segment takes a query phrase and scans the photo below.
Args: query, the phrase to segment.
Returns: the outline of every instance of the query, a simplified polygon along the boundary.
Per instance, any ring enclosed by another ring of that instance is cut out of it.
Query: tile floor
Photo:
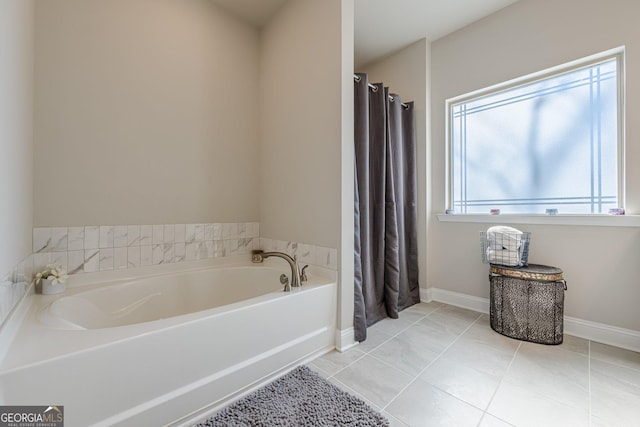
[[[369,328],[367,340],[344,353],[332,352],[312,361],[309,366],[341,388],[363,399],[371,406],[385,414],[393,426],[472,426],[489,427],[512,426],[558,426],[625,427],[640,426],[640,354],[630,351],[566,335],[562,345],[549,346],[510,339],[491,330],[487,315],[439,303],[421,303],[402,312],[399,319],[386,319]]]

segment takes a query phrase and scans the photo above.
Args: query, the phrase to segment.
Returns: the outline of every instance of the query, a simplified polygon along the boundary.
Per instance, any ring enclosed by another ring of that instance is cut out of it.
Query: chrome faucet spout
[[[267,258],[272,257],[276,257],[284,259],[289,265],[291,269],[291,279],[290,283],[285,283],[285,292],[289,292],[291,289],[291,287],[300,287],[301,285],[300,274],[296,258],[289,255],[285,253],[279,252],[266,252],[259,250],[253,250],[252,253],[252,262],[257,263],[261,263]]]

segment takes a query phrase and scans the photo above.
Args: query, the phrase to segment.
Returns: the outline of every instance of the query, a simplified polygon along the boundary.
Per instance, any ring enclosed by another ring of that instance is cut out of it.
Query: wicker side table
[[[533,264],[523,267],[509,267],[492,264],[490,268],[490,324],[493,330],[499,333],[516,339],[545,344],[561,344],[563,340],[563,327],[564,293],[567,288],[560,268]]]

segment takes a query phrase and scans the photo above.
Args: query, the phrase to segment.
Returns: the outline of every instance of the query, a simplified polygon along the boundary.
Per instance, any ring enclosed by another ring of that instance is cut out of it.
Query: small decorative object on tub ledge
[[[608,211],[609,215],[625,215],[625,209],[623,208],[610,208]]]
[[[491,215],[499,215],[500,213],[500,209],[491,209],[490,212]]]
[[[550,209],[546,209],[545,212],[546,215],[557,215],[558,213],[558,209],[552,208],[548,208]]]
[[[451,215],[455,214],[455,210],[453,209],[446,209],[444,214]]]
[[[64,292],[66,288],[65,282],[68,277],[66,270],[59,264],[48,264],[45,269],[37,273],[34,278],[34,283],[37,285],[41,283],[41,293],[47,295],[56,294]]]

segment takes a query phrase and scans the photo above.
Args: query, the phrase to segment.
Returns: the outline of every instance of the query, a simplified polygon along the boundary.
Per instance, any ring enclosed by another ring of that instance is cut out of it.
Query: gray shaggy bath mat
[[[224,426],[269,427],[273,426],[290,427],[306,426],[310,427],[323,426],[389,426],[388,420],[383,416],[369,407],[361,400],[339,389],[305,366],[300,366],[284,376],[240,400],[196,427],[220,427]]]

